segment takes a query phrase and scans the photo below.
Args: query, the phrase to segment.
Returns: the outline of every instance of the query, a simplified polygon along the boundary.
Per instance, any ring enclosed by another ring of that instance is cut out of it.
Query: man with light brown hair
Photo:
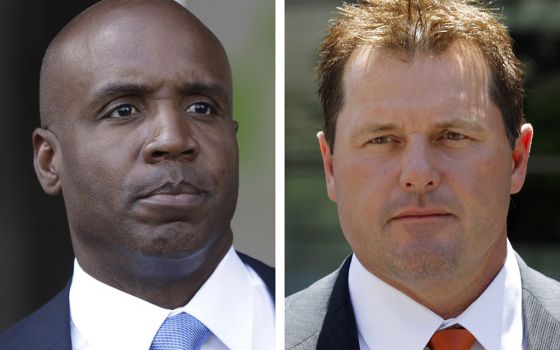
[[[336,202],[341,228],[354,253],[336,271],[286,300],[286,348],[291,349],[493,349],[551,349],[560,347],[560,284],[527,267],[508,242],[506,221],[511,195],[520,191],[524,184],[533,132],[532,126],[523,120],[523,71],[514,54],[508,31],[489,10],[473,1],[449,0],[372,0],[343,5],[322,43],[319,70],[319,93],[325,117],[324,131],[318,134],[329,198]]]

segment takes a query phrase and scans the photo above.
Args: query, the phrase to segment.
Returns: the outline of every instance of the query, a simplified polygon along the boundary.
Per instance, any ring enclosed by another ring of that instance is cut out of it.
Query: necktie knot
[[[210,330],[198,320],[192,316],[183,312],[167,318],[157,332],[151,345],[149,350],[198,350],[211,334]]]
[[[433,335],[428,344],[429,349],[434,350],[470,350],[475,340],[474,336],[467,330],[463,328],[454,328],[450,329],[446,329],[438,331]]]

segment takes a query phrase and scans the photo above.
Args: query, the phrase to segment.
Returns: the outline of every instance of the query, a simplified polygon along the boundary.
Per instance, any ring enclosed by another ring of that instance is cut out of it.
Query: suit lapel
[[[358,335],[355,318],[350,298],[348,283],[348,273],[351,259],[349,256],[344,263],[341,268],[334,284],[327,308],[327,312],[319,336],[317,344],[317,349],[324,350],[333,349],[359,349]]]
[[[71,350],[70,320],[69,309],[69,295],[70,281],[65,289],[38,310],[8,330],[0,336],[0,348],[4,349],[21,350],[35,349],[56,350]]]
[[[48,304],[48,310],[42,314],[42,320],[36,323],[37,327],[35,330],[38,338],[44,340],[43,347],[50,349],[54,349],[61,350],[66,349],[71,350],[70,320],[69,293],[71,282],[70,280],[65,288]]]
[[[547,310],[545,310],[538,300],[524,290],[523,297],[524,329],[524,333],[527,344],[527,350],[537,350],[556,349],[560,348],[560,323],[555,319],[551,315]]]
[[[560,349],[560,328],[558,300],[560,300],[560,295],[557,282],[551,280],[528,267],[522,259],[517,254],[518,265],[519,265],[522,282],[522,302],[524,329],[524,337],[527,346],[527,350],[535,350]]]
[[[274,269],[267,265],[255,259],[237,251],[236,252],[238,255],[243,262],[243,263],[247,264],[256,272],[266,285],[267,289],[272,297],[272,300],[275,301],[275,278]]]

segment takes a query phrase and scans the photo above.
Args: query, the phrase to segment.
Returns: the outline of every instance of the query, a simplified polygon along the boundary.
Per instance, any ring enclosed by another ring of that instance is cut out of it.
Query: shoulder
[[[531,268],[520,258],[518,258],[518,262],[521,275],[524,301],[531,300],[538,303],[554,317],[560,322],[560,303],[558,302],[560,299],[560,282],[552,279]]]
[[[329,300],[340,270],[337,270],[316,282],[307,288],[288,297],[285,302],[285,333],[286,349],[313,349],[318,339],[328,310]]]
[[[560,283],[550,278],[549,278],[527,266],[523,260],[518,256],[518,262],[520,270],[522,283],[522,302],[524,325],[524,333],[529,348],[539,348],[547,349],[560,348],[560,302]]]
[[[266,285],[269,292],[274,300],[275,290],[275,270],[271,267],[258,260],[237,251],[236,252],[237,254],[243,262],[248,265],[256,272]]]
[[[0,335],[0,349],[24,350],[31,349],[71,349],[70,327],[69,304],[68,298],[69,284],[67,287],[46,304],[36,311],[16,324]]]
[[[244,263],[250,266],[258,273],[263,272],[263,274],[268,274],[266,275],[274,274],[274,268],[273,268],[258,260],[249,256],[238,251],[236,251],[237,254]]]

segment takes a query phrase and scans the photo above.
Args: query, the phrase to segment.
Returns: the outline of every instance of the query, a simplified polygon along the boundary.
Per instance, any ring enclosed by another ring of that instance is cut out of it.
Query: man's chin
[[[390,268],[393,274],[402,280],[414,281],[419,282],[423,280],[443,279],[447,276],[451,276],[456,273],[459,263],[459,253],[452,247],[433,244],[426,246],[422,246],[414,245],[414,247],[407,247],[396,251],[388,261],[390,262]]]
[[[208,259],[209,251],[205,247],[198,249],[173,249],[155,250],[151,247],[145,251],[139,251],[133,254],[133,259],[129,260],[134,266],[129,267],[139,276],[150,279],[172,279],[186,276],[194,274],[201,269]]]
[[[213,237],[188,227],[182,223],[176,226],[171,225],[145,233],[144,237],[141,237],[136,248],[132,248],[142,259],[158,261],[160,260],[179,261],[193,259],[203,256],[209,252],[216,241],[217,237]]]

